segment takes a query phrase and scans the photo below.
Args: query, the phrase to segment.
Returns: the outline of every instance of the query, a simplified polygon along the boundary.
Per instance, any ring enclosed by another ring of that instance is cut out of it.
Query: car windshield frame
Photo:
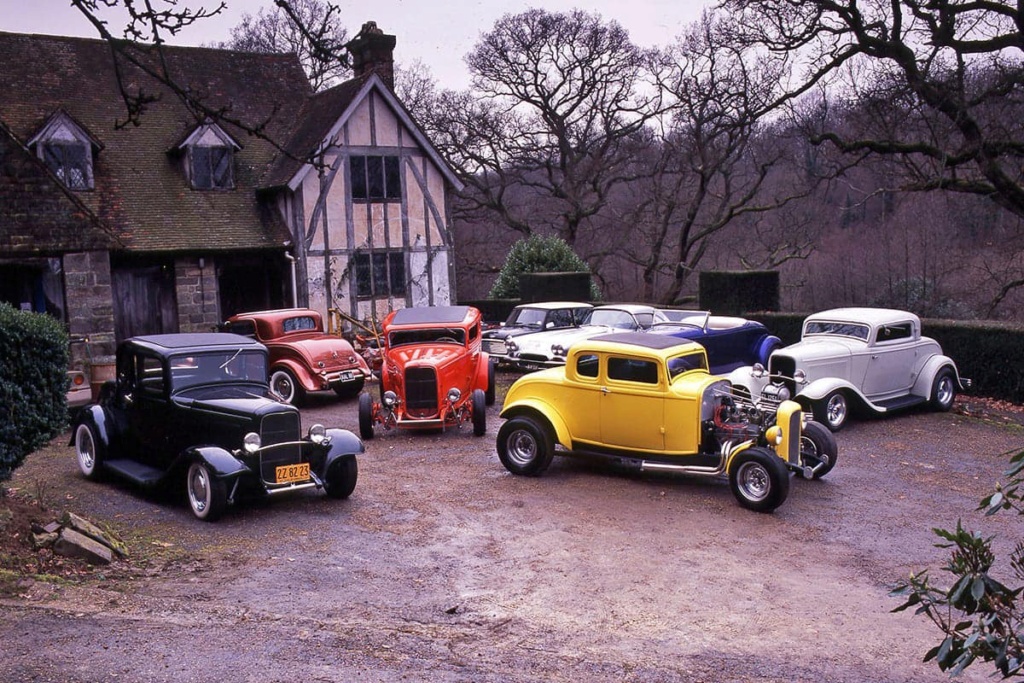
[[[583,325],[600,326],[611,327],[616,329],[633,330],[638,328],[636,318],[628,311],[621,309],[591,309],[584,318]],[[612,322],[594,322],[595,315],[602,319],[609,318]]]
[[[388,347],[395,348],[408,345],[440,343],[455,344],[465,347],[467,334],[465,329],[460,327],[433,327],[429,328],[419,327],[421,328],[398,329],[390,330],[387,335]]]
[[[665,364],[670,384],[678,378],[692,371],[699,371],[710,372],[707,360],[706,354],[701,352],[690,352],[672,356],[667,359]]]
[[[168,362],[170,371],[171,393],[176,393],[198,386],[208,386],[212,384],[239,383],[254,383],[266,386],[268,382],[268,368],[267,355],[259,349],[229,348],[228,349],[208,350],[177,354],[170,356]]]
[[[805,324],[804,336],[839,336],[868,341],[871,330],[869,325],[847,321],[843,322],[830,320],[810,320]]]
[[[506,326],[516,326],[540,328],[544,326],[549,313],[547,310],[533,307],[517,307],[512,313],[506,322]],[[531,319],[525,321],[526,316]]]

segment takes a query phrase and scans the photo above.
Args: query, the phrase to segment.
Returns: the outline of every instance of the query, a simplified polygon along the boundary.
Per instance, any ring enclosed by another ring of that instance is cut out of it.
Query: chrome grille
[[[436,373],[433,368],[425,367],[412,367],[406,369],[405,378],[406,398],[405,396],[406,412],[410,417],[427,418],[435,416],[438,412],[438,393]]]
[[[265,450],[261,453],[261,476],[266,481],[275,481],[276,477],[275,468],[280,465],[297,463],[301,461],[301,447],[297,444],[276,448],[266,448],[275,444],[294,442],[300,441],[300,415],[296,412],[287,412],[264,416],[261,425],[260,435],[262,446]]]
[[[483,339],[482,344],[483,350],[488,353],[494,355],[499,355],[504,356],[508,354],[507,346],[504,340],[500,339]]]

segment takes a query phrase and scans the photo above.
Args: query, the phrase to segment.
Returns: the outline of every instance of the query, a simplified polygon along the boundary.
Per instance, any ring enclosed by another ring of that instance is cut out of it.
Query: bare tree
[[[782,127],[762,124],[766,104],[776,96],[783,61],[751,58],[749,52],[731,43],[724,21],[707,14],[691,30],[659,57],[658,83],[667,103],[662,131],[656,142],[659,151],[649,172],[649,180],[635,190],[645,200],[637,204],[630,218],[636,232],[624,247],[627,257],[642,268],[643,299],[671,303],[681,294],[689,276],[706,253],[713,237],[742,215],[767,212],[809,192],[809,188],[775,186],[775,192],[766,192],[766,180],[774,169],[786,160],[786,146],[773,142]],[[804,255],[807,246],[804,242],[785,255],[777,253],[770,258],[778,263],[786,258]]]
[[[866,98],[886,106],[877,107],[879,125],[852,135],[826,127],[814,139],[855,155],[886,155],[901,158],[909,169],[903,189],[922,190],[941,189],[986,196],[1017,216],[1024,216],[1024,178],[1019,174],[1024,160],[1024,123],[1019,116],[1006,116],[1008,107],[1018,108],[1024,95],[1024,66],[1020,58],[1024,43],[1024,10],[1020,3],[1003,0],[967,2],[954,0],[721,0],[721,7],[739,19],[738,39],[774,54],[785,55],[802,73],[791,81],[783,100],[795,98],[827,80],[835,98]],[[906,126],[908,119],[916,120],[920,125]]]
[[[231,30],[232,38],[221,46],[242,51],[276,53],[295,53],[303,67],[313,89],[319,91],[332,87],[351,74],[347,60],[339,57],[345,53],[344,46],[348,40],[347,30],[341,25],[338,7],[321,0],[291,0],[289,12],[279,4],[270,9],[262,8],[254,15],[243,13],[241,22]]]
[[[473,77],[473,93],[441,92],[438,113],[423,123],[435,142],[463,173],[468,209],[496,212],[511,229],[527,235],[544,226],[573,245],[583,221],[603,210],[612,188],[630,179],[630,160],[624,146],[658,110],[657,95],[640,87],[645,71],[644,56],[621,26],[584,12],[552,13],[537,9],[502,17],[466,58]],[[547,206],[547,217],[535,211],[539,197]]]
[[[211,105],[204,90],[193,88],[177,79],[165,59],[164,48],[167,39],[196,23],[218,15],[226,8],[226,3],[220,1],[213,9],[184,7],[176,0],[71,0],[71,4],[92,24],[100,38],[109,44],[121,94],[126,110],[126,117],[118,126],[139,125],[148,106],[159,99],[159,95],[140,86],[131,86],[134,78],[127,75],[133,69],[140,71],[157,85],[167,88],[197,120],[210,120],[234,125],[245,133],[267,141],[283,153],[288,154],[281,141],[268,134],[267,127],[275,113],[260,120],[248,120],[236,115],[228,106]],[[348,58],[335,43],[322,39],[304,24],[292,0],[274,0],[275,5],[292,20],[309,43],[313,54],[323,60],[333,59],[346,64]],[[121,29],[111,28],[111,20],[121,24]]]

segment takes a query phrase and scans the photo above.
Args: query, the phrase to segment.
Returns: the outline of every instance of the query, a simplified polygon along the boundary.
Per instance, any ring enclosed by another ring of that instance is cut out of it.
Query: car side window
[[[651,384],[658,384],[658,365],[652,361],[631,358],[611,357],[608,360],[608,367],[607,371],[609,379]]]
[[[576,371],[578,376],[590,378],[594,378],[598,377],[599,371],[599,357],[594,354],[582,354],[577,357],[576,366]]]
[[[137,373],[139,388],[146,395],[155,396],[159,396],[163,395],[165,388],[165,382],[162,364],[159,359],[154,357],[142,355],[138,357],[137,368]]]
[[[250,320],[244,320],[242,321],[230,322],[225,325],[225,331],[230,333],[256,338],[256,326],[254,321]]]
[[[892,325],[886,325],[879,328],[877,335],[877,342],[888,342],[912,338],[912,324],[909,322]]]
[[[571,325],[570,311],[563,309],[559,309],[551,312],[548,322],[548,327],[567,327]]]

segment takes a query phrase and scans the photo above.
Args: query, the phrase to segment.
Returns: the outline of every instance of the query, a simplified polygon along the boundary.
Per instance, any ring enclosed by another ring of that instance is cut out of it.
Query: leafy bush
[[[992,548],[992,538],[966,530],[958,519],[956,530],[932,529],[942,540],[935,545],[950,552],[943,570],[954,578],[949,586],[936,586],[926,571],[910,575],[909,580],[895,587],[892,594],[905,600],[894,612],[913,609],[915,614],[928,618],[941,634],[942,640],[925,654],[924,661],[936,661],[939,669],[955,677],[977,662],[988,663],[1003,679],[1024,677],[1024,607],[1020,600],[1024,587],[1024,543],[1018,538],[1009,558],[1009,574],[1018,585],[1008,586],[996,578],[993,570],[997,557]],[[982,500],[978,508],[990,516],[1004,510],[1024,516],[1024,451],[1010,457],[1010,468],[1005,474],[1006,482],[997,484],[996,491]]]
[[[519,276],[524,273],[565,272],[591,272],[589,266],[572,249],[565,241],[559,238],[534,235],[527,238],[517,241],[510,250],[505,263],[489,294],[490,299],[520,299]],[[591,300],[598,301],[601,297],[600,289],[591,281]]]
[[[47,315],[19,311],[8,304],[0,303],[0,358],[4,359],[0,366],[0,483],[8,480],[27,455],[40,447],[67,426],[66,394],[67,390],[68,337],[60,323]]]

